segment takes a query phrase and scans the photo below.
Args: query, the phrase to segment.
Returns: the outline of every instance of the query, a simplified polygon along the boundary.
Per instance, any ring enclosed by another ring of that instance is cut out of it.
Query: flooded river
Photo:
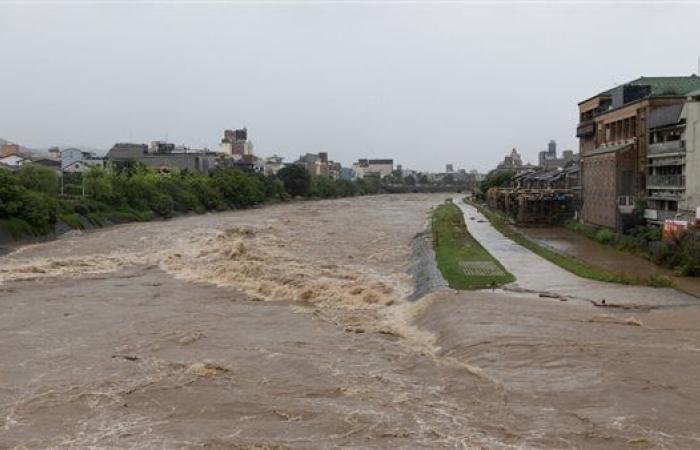
[[[700,447],[700,311],[697,300],[676,291],[606,285],[576,278],[502,238],[486,223],[468,219],[477,213],[465,209],[469,230],[518,277],[517,285],[503,291],[455,292],[444,288],[434,271],[424,236],[431,208],[446,196],[415,194],[284,204],[259,209],[121,226],[24,247],[0,258],[0,448],[92,447],[149,448],[692,448]],[[602,298],[618,308],[591,305]],[[538,296],[541,291],[568,300]]]

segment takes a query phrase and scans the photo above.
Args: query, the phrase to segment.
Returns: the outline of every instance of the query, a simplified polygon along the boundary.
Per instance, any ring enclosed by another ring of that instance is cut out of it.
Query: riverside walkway
[[[665,306],[691,304],[697,303],[698,299],[672,288],[655,288],[639,286],[630,286],[600,282],[579,277],[561,268],[509,239],[493,228],[486,218],[474,207],[463,202],[455,202],[462,211],[470,233],[477,240],[516,277],[516,282],[510,286],[530,291],[544,292],[568,298],[584,299],[599,302],[604,299],[608,302],[622,305]]]

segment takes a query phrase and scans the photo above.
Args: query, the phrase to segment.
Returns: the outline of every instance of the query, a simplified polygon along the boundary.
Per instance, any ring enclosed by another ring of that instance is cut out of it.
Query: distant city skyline
[[[256,4],[162,4],[125,2],[104,4],[68,3],[0,4],[0,52],[3,56],[0,121],[0,137],[30,147],[79,146],[106,151],[117,141],[146,142],[165,138],[179,144],[216,149],[223,129],[247,126],[258,155],[280,154],[290,160],[305,152],[326,152],[346,166],[358,158],[391,158],[408,168],[440,172],[449,162],[458,168],[488,171],[515,146],[527,162],[535,163],[551,138],[557,141],[559,150],[579,150],[575,135],[578,102],[606,88],[646,75],[688,75],[696,71],[700,33],[695,23],[700,7],[687,4],[646,4],[635,8],[603,4]],[[596,33],[577,33],[585,23],[596,23]],[[622,32],[636,38],[634,47],[618,37]],[[650,23],[665,33],[648,33]],[[628,19],[620,25],[621,13]]]

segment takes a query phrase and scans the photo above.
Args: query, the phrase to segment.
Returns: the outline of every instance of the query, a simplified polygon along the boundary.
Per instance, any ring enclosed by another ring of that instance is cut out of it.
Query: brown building
[[[580,122],[577,128],[580,146],[583,197],[581,215],[582,221],[591,224],[623,231],[641,222],[643,209],[647,200],[646,183],[648,147],[651,139],[649,119],[659,109],[683,103],[687,93],[700,88],[700,77],[693,75],[685,77],[643,77],[601,93],[579,103]]]
[[[233,130],[229,129],[224,131],[224,136],[219,145],[219,152],[237,157],[241,157],[245,155],[252,155],[253,153],[252,143],[248,139],[247,128]]]
[[[0,157],[15,156],[23,156],[19,145],[10,143],[5,143],[7,144],[0,145]]]
[[[318,154],[306,153],[305,155],[301,155],[295,164],[303,166],[312,175],[329,177],[333,179],[338,179],[340,176],[341,167],[340,163],[335,162],[328,159],[328,152],[319,152]]]

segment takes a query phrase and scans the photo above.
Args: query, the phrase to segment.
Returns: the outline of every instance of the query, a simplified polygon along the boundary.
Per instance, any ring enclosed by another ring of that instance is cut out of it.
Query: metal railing
[[[676,174],[677,175],[649,175],[646,180],[647,188],[660,187],[685,187],[685,176]]]
[[[660,166],[681,166],[685,165],[685,158],[681,156],[667,156],[663,157],[650,159],[649,166],[659,167]]]
[[[684,152],[685,149],[681,140],[677,140],[673,141],[670,141],[658,143],[650,144],[648,148],[648,155],[653,155],[669,153],[675,153]]]
[[[668,219],[671,220],[676,219],[677,215],[678,215],[678,211],[665,210],[651,209],[646,209],[644,212],[644,218],[651,220],[663,221]]]

